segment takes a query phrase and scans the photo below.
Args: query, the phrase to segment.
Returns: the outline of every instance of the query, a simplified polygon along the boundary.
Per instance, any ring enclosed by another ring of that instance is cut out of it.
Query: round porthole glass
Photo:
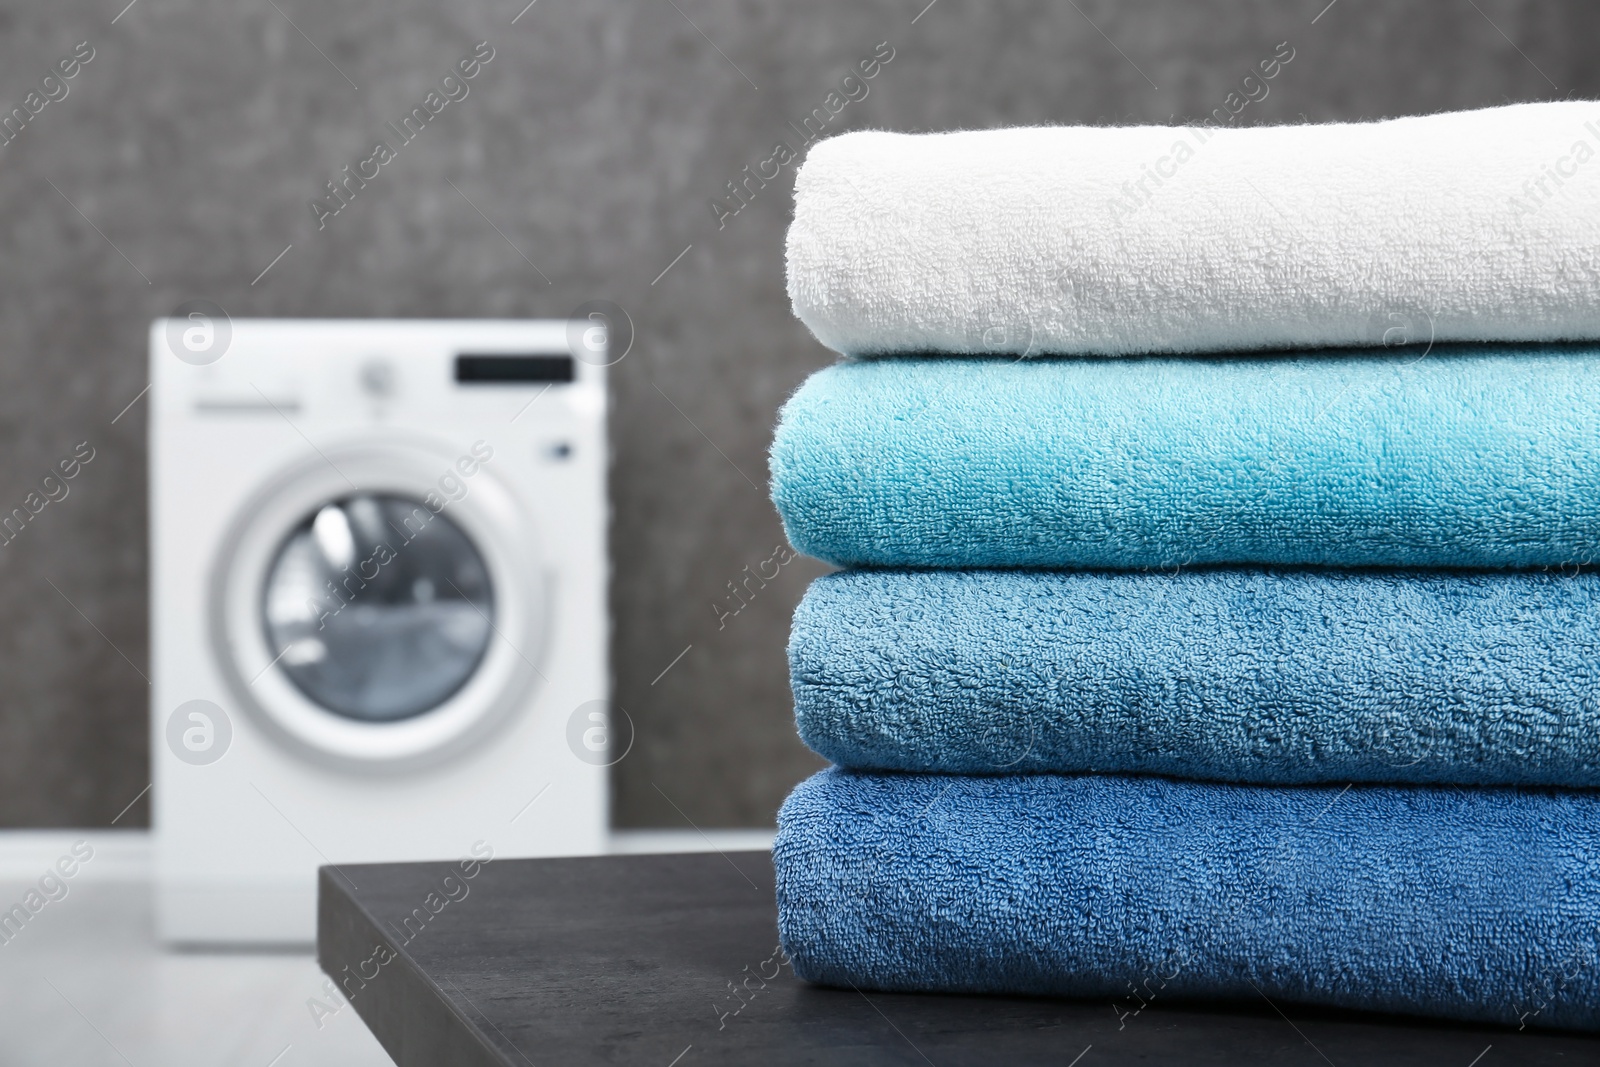
[[[356,494],[327,503],[305,518],[284,540],[268,571],[263,600],[264,631],[277,666],[310,701],[335,714],[364,722],[394,722],[418,716],[444,703],[467,683],[486,654],[494,633],[494,594],[483,558],[466,534],[448,516],[433,513],[420,500],[376,493]]]

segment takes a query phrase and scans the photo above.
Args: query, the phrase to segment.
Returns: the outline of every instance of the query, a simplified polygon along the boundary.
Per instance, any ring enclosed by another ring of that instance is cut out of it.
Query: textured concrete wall
[[[624,825],[765,824],[790,785],[818,764],[794,739],[783,654],[789,611],[817,566],[796,560],[737,616],[717,621],[727,584],[772,555],[783,536],[763,490],[769,429],[782,398],[829,357],[787,313],[781,259],[792,169],[719,230],[710,202],[743,166],[764,160],[856,61],[887,40],[895,57],[831,126],[929,130],[1022,123],[1183,120],[1211,111],[1251,65],[1288,39],[1297,55],[1247,121],[1356,118],[1597,93],[1592,5],[1514,0],[1360,0],[1272,2],[1060,0],[842,0],[792,5],[735,0],[540,0],[524,10],[519,0],[139,1],[113,22],[123,0],[65,0],[0,8],[0,103],[9,109],[82,40],[96,55],[0,156],[0,510],[20,504],[45,470],[85,440],[97,451],[65,499],[48,505],[0,559],[0,825],[107,824],[146,785],[145,405],[114,419],[145,387],[144,324],[189,298],[211,298],[236,316],[562,316],[587,299],[610,299],[631,311],[639,340],[616,372],[613,474],[617,697],[638,724],[638,745],[618,769],[617,816]],[[411,109],[481,39],[497,50],[465,100],[452,104],[320,233],[307,205],[338,168],[368,154],[383,125]],[[146,821],[143,801],[119,825]]]

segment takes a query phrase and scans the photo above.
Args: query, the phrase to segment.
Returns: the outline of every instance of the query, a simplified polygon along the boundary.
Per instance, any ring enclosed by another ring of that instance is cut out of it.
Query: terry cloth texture
[[[984,360],[947,358],[842,362],[814,374],[784,406],[771,454],[772,493],[793,547],[834,564],[919,567],[1130,568],[1230,564],[1527,568],[1591,562],[1600,550],[1600,347],[1436,348],[1422,358],[1354,353],[1293,359]]]
[[[1593,872],[1600,845],[1600,796],[1594,793],[1380,786],[1259,787],[1120,777],[867,775],[829,769],[800,784],[780,812],[774,851],[781,940],[799,976],[818,983],[877,990],[1040,994],[1115,998],[1128,1013],[1151,997],[1246,998],[1569,1028],[1600,1027],[1600,889]]]
[[[799,731],[806,744],[831,762],[857,769],[963,773],[1102,772],[1155,774],[1248,783],[1391,782],[1600,787],[1600,574],[1268,571],[1228,569],[1159,573],[984,571],[846,571],[815,580],[795,614],[788,652]]]
[[[1144,126],[1027,128],[932,134],[855,131],[814,145],[795,179],[795,215],[787,240],[788,290],[796,313],[826,346],[848,354],[930,353],[1089,354],[1188,353],[1363,345],[1409,336],[1445,341],[1580,341],[1600,334],[1600,102],[1572,101],[1528,104],[1369,123],[1222,128]]]

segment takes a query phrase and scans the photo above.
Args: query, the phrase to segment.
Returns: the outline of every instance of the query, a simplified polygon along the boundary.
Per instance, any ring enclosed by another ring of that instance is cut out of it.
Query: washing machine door
[[[315,759],[378,768],[412,766],[458,753],[527,701],[537,678],[546,596],[533,527],[485,458],[406,441],[349,444],[285,472],[245,507],[219,560],[214,583],[218,655],[241,702],[273,735]]]

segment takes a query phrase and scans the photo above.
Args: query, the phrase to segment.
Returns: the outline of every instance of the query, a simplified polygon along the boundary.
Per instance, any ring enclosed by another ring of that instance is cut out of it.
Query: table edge
[[[324,866],[318,870],[317,932],[317,963],[399,1067],[433,1067],[440,1063],[471,1067],[517,1067],[516,1063],[501,1052],[425,972],[356,897],[354,883],[336,867]],[[363,964],[378,966],[378,974],[366,979]],[[393,957],[386,962],[375,962],[385,948]]]

